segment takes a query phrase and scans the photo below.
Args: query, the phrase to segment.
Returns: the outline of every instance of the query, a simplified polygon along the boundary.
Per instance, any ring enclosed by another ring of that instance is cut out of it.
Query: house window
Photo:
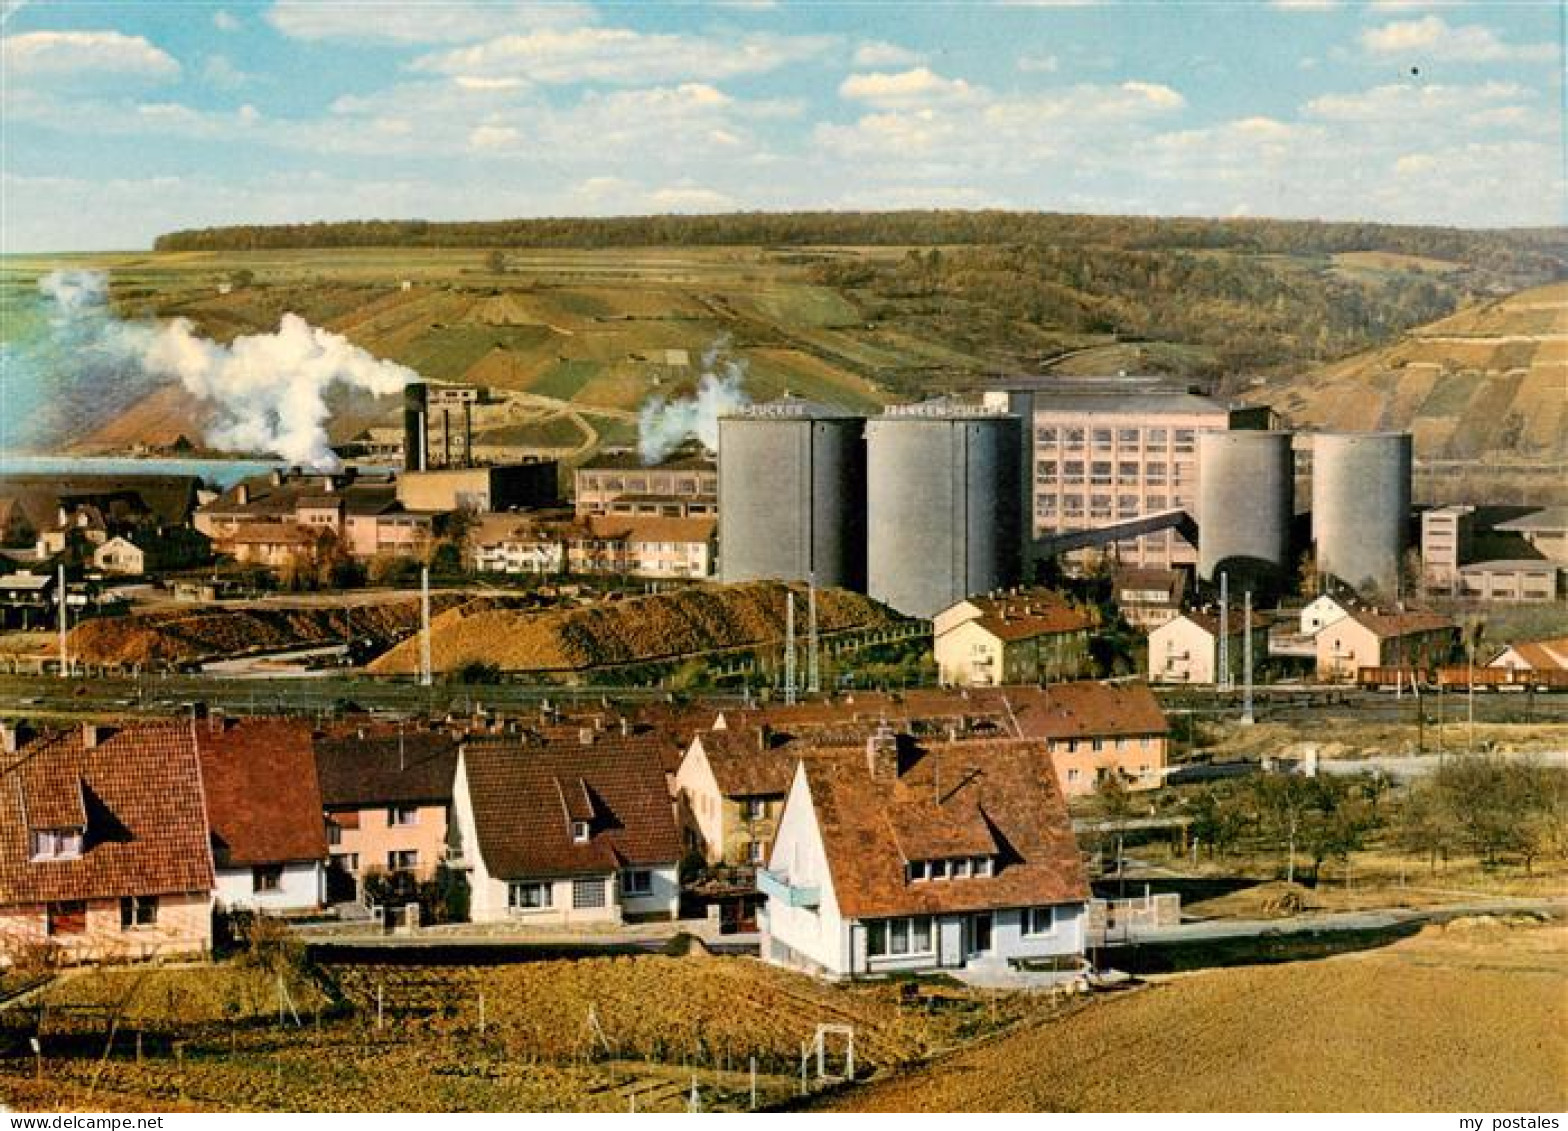
[[[572,896],[574,909],[585,909],[600,908],[606,906],[606,881],[602,878],[574,879]]]
[[[1074,782],[1078,780],[1081,772],[1076,768],[1069,768],[1067,772],[1067,780],[1070,782]]]
[[[948,875],[948,861],[944,859],[929,861],[930,875],[931,879],[946,879]]]
[[[343,829],[335,822],[329,820],[326,823],[326,835],[329,846],[339,846],[342,842]]]
[[[387,852],[387,868],[392,871],[405,871],[412,870],[418,867],[418,850],[396,850]]]
[[[1028,908],[1024,910],[1024,935],[1029,936],[1045,936],[1055,933],[1056,925],[1055,908],[1050,906]]]
[[[574,820],[571,824],[571,834],[573,842],[579,844],[588,842],[590,838],[590,827],[588,821]]]
[[[926,954],[932,951],[932,920],[930,916],[913,917],[871,921],[867,923],[867,953],[869,957],[881,957]]]
[[[993,858],[988,857],[977,857],[973,859],[973,874],[978,877],[987,877],[993,875]]]
[[[49,860],[70,859],[80,857],[83,839],[81,830],[73,828],[33,830],[31,836],[31,859],[36,860]]]
[[[930,873],[928,861],[916,860],[908,863],[906,867],[908,881],[926,881],[929,877]]]
[[[534,910],[551,908],[553,901],[552,885],[546,882],[513,882],[508,884],[508,907],[513,910]]]
[[[624,897],[644,897],[652,895],[652,871],[647,869],[634,869],[621,872],[621,889]]]
[[[121,929],[128,930],[153,927],[157,924],[158,901],[157,896],[126,896],[121,899],[120,913]]]
[[[950,871],[953,878],[968,878],[971,873],[971,862],[968,857],[951,860]]]
[[[253,867],[252,874],[253,892],[259,893],[280,891],[282,885],[283,865],[261,865]]]
[[[409,806],[394,806],[387,809],[387,822],[389,826],[410,826],[418,824],[418,808]]]
[[[767,815],[767,805],[766,801],[755,799],[749,799],[744,802],[744,809],[745,819],[749,821],[763,820]]]
[[[351,874],[357,874],[359,867],[359,853],[343,853],[333,855],[331,859],[333,866],[344,872]]]
[[[752,865],[759,866],[765,865],[767,854],[765,841],[754,840],[747,843],[747,859]]]
[[[62,901],[48,904],[46,908],[46,931],[49,936],[78,935],[86,933],[86,903],[82,901]]]

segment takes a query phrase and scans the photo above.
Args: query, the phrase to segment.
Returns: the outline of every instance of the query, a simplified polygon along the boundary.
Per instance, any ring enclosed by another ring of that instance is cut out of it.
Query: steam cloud
[[[148,388],[159,378],[176,378],[188,392],[215,405],[219,417],[205,437],[207,444],[225,451],[275,454],[288,461],[321,469],[335,468],[338,461],[330,449],[325,425],[331,414],[324,395],[335,384],[379,394],[394,394],[419,375],[402,365],[377,359],[338,334],[310,325],[296,314],[285,314],[276,333],[241,336],[226,346],[198,336],[187,318],[164,323],[119,320],[108,308],[108,277],[93,271],[55,271],[39,280],[38,290],[47,300],[47,331],[5,352],[7,397],[13,384],[34,397],[50,379],[69,381],[79,391],[119,394]],[[60,375],[50,375],[50,366],[61,367]]]
[[[702,356],[702,371],[695,397],[669,401],[656,396],[644,404],[639,414],[639,452],[644,465],[652,465],[661,461],[686,439],[696,437],[710,452],[718,449],[718,420],[721,415],[748,404],[749,399],[741,387],[747,369],[745,361],[729,356],[730,338],[726,335],[718,339]]]

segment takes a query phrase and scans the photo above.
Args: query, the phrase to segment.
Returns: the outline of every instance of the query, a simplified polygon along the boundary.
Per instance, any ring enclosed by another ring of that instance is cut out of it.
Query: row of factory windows
[[[1152,461],[1142,464],[1137,461],[1107,461],[1090,461],[1087,465],[1088,482],[1092,485],[1110,485],[1114,481],[1119,484],[1136,485],[1140,480],[1140,471],[1143,482],[1153,485],[1164,484],[1169,470],[1171,482],[1178,485],[1195,481],[1196,467],[1191,461],[1178,461],[1170,464]],[[1085,481],[1086,463],[1081,460],[1061,460],[1045,459],[1036,462],[1036,481],[1041,484],[1052,483],[1058,480],[1065,484],[1081,484]]]
[[[1043,518],[1055,517],[1059,513],[1070,516],[1081,515],[1087,510],[1091,517],[1111,517],[1113,502],[1111,495],[1089,495],[1068,494],[1059,497],[1043,496],[1037,501],[1036,515]],[[1163,495],[1119,495],[1114,498],[1115,513],[1121,517],[1134,517],[1142,514],[1159,512],[1174,506],[1186,505],[1190,500],[1184,495],[1169,496]]]
[[[664,493],[693,495],[714,493],[716,486],[716,475],[706,476],[705,480],[690,476],[679,477],[657,476],[651,478],[642,476],[595,476],[580,471],[578,481],[579,491],[606,491],[632,493]]]
[[[1094,449],[1107,451],[1115,447],[1126,449],[1142,446],[1151,449],[1165,450],[1171,444],[1176,452],[1192,452],[1195,448],[1196,428],[1182,428],[1177,429],[1124,427],[1120,429],[1043,426],[1036,429],[1036,442],[1041,445],[1055,445],[1059,443],[1068,450],[1084,448],[1086,442]]]

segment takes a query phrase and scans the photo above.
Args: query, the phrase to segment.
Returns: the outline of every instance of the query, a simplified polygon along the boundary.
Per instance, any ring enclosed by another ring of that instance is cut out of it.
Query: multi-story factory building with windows
[[[987,402],[1005,406],[1032,423],[1032,439],[1026,444],[1029,511],[1034,538],[1100,527],[1173,510],[1196,514],[1199,476],[1198,435],[1201,431],[1269,427],[1271,411],[1265,406],[1232,407],[1192,393],[1133,379],[1086,381],[1053,378],[1047,388],[1026,385],[987,394]],[[1161,568],[1197,564],[1197,549],[1173,528],[1115,542],[1099,552],[1114,555],[1123,566]],[[1083,550],[1071,555],[1082,561]]]

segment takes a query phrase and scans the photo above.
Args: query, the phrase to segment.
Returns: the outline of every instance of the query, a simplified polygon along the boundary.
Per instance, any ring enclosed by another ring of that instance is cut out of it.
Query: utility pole
[[[1253,705],[1253,644],[1251,590],[1247,589],[1244,594],[1243,634],[1244,689],[1242,714],[1240,720],[1243,725],[1252,725],[1255,721]]]
[[[67,651],[67,627],[68,607],[65,565],[61,564],[58,570],[57,588],[58,608],[59,677],[64,679],[69,677],[69,661]]]
[[[793,590],[786,593],[786,636],[785,659],[785,705],[794,705],[797,700],[797,663],[795,633],[795,600]]]
[[[807,692],[814,695],[821,693],[818,625],[816,592],[813,571],[808,580],[808,646],[807,669]]]
[[[420,685],[426,687],[432,685],[431,662],[431,636],[430,613],[429,568],[424,566],[421,573],[421,634],[420,657]]]
[[[1220,601],[1219,624],[1218,661],[1219,670],[1216,681],[1218,690],[1228,690],[1231,686],[1228,623],[1228,575],[1222,572],[1220,576]]]

